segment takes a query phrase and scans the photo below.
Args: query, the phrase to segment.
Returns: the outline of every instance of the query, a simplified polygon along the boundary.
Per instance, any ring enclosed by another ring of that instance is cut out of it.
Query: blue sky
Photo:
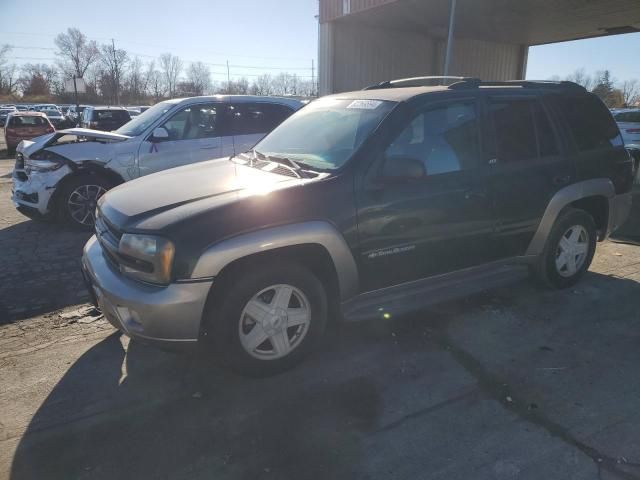
[[[253,76],[267,72],[276,74],[284,70],[311,77],[311,61],[317,58],[317,0],[185,0],[166,4],[161,0],[110,0],[103,4],[105,8],[87,7],[93,3],[64,0],[0,0],[0,44],[8,43],[16,46],[11,55],[16,63],[51,61],[54,57],[53,36],[71,26],[76,26],[93,39],[104,43],[114,38],[117,45],[146,60],[168,51],[181,57],[187,62],[197,60],[211,64],[214,81],[226,80],[226,60],[230,62],[232,76]],[[545,79],[555,75],[563,77],[582,67],[589,73],[608,68],[615,79],[640,78],[640,34],[626,35],[534,47],[530,49],[527,78]]]

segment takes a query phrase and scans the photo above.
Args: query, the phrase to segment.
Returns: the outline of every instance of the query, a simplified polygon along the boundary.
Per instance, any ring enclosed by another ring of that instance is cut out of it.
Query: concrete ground
[[[6,174],[12,161],[0,160],[0,479],[360,479],[640,479],[640,374],[640,327],[640,247],[609,242],[600,245],[591,271],[576,288],[552,292],[525,281],[403,318],[367,324],[333,326],[318,352],[299,368],[271,379],[243,379],[217,368],[204,358],[164,353],[124,339],[86,305],[86,294],[78,277],[78,257],[87,235],[28,220],[13,210]]]

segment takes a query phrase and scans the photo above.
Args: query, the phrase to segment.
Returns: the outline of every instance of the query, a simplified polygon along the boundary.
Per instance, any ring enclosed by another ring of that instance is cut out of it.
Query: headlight
[[[32,171],[41,172],[53,171],[59,169],[64,165],[66,158],[56,153],[45,150],[41,150],[29,156],[29,158],[25,161],[25,168],[28,172]]]
[[[119,243],[119,254],[124,263],[121,264],[121,271],[132,278],[146,282],[158,284],[170,284],[172,266],[175,250],[173,243],[165,238],[149,235],[123,234]]]

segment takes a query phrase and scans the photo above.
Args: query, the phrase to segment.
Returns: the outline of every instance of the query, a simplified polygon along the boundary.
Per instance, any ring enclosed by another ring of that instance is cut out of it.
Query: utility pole
[[[448,35],[446,51],[444,69],[444,76],[449,76],[449,71],[451,59],[453,39],[455,23],[456,0],[451,0],[450,14]]]
[[[231,92],[230,73],[229,61],[227,59],[226,63],[227,69],[227,77],[228,81],[227,86],[227,93],[230,94]]]
[[[114,40],[112,37],[112,50],[114,66],[115,88],[115,100],[116,105],[119,105],[119,69],[116,52]]]
[[[314,96],[314,93],[316,89],[315,84],[315,74],[314,61],[312,58],[311,62],[312,78],[312,87],[311,96]]]

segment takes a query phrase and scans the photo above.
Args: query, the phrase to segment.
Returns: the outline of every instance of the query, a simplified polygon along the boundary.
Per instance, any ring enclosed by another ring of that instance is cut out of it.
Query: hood
[[[177,220],[253,195],[264,195],[279,189],[316,180],[302,179],[276,174],[237,164],[227,158],[222,158],[167,170],[140,178],[123,184],[111,190],[100,199],[100,210],[105,217],[118,228],[124,230],[157,230]]]
[[[54,133],[55,138],[54,141],[65,135],[75,135],[85,137],[89,139],[116,141],[125,141],[132,137],[115,133],[82,128],[69,128],[71,129],[59,130]]]

